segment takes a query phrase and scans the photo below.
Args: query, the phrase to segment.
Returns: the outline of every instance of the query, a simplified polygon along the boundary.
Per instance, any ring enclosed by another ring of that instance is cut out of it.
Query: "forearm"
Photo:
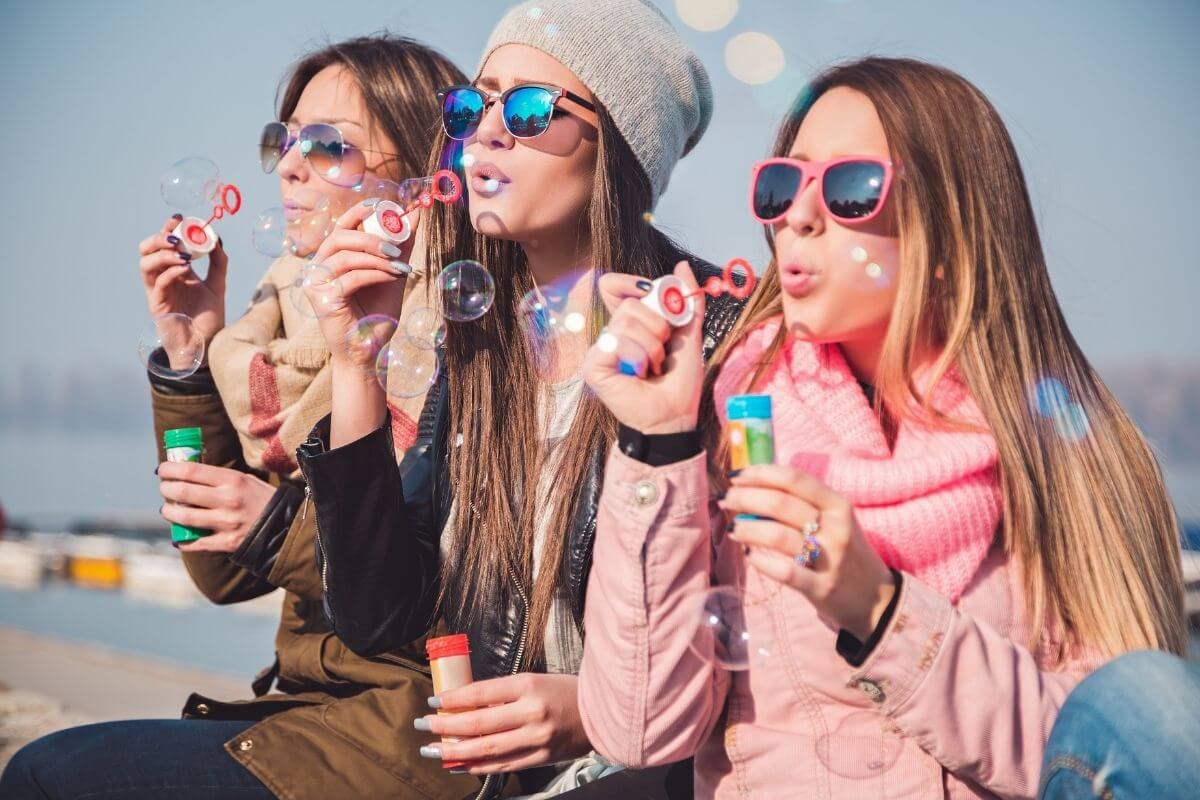
[[[379,428],[387,413],[386,396],[374,372],[342,360],[331,361],[332,376],[332,395],[329,443],[331,448],[337,448],[361,439]]]

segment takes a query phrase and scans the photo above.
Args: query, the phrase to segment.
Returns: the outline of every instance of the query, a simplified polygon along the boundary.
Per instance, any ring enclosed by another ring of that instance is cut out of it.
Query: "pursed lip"
[[[308,212],[312,209],[292,200],[286,200],[283,205],[285,218],[289,221],[295,221]]]
[[[782,265],[779,270],[781,288],[791,296],[802,296],[812,289],[821,270],[797,261],[792,261]]]

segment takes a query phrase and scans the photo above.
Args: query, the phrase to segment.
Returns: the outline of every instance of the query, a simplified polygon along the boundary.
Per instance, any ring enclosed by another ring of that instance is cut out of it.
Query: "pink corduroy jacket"
[[[1024,644],[1027,621],[1016,569],[995,545],[956,605],[906,573],[899,600],[887,630],[861,668],[850,666],[835,650],[837,632],[821,621],[805,597],[746,568],[740,545],[725,538],[710,500],[704,455],[663,467],[650,467],[613,449],[608,459],[585,614],[585,649],[578,696],[585,728],[594,747],[611,760],[632,767],[664,764],[694,755],[697,798],[1010,798],[1036,796],[1044,746],[1058,711],[1071,689],[1093,665],[1076,662],[1052,672]],[[698,599],[714,574],[722,585],[745,581],[745,622],[753,644],[749,670],[729,672],[696,655],[691,647],[698,617]]]

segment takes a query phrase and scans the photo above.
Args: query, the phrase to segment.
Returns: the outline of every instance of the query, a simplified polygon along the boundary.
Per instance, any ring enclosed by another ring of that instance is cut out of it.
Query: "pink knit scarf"
[[[879,421],[838,346],[789,340],[765,371],[756,392],[772,396],[776,463],[789,465],[817,477],[853,504],[858,522],[870,543],[888,566],[907,572],[956,602],[984,560],[996,534],[1002,507],[996,443],[990,434],[947,430],[905,421],[900,426],[891,450]],[[724,424],[726,397],[743,391],[782,322],[775,318],[754,329],[728,356],[716,381],[714,395]],[[932,391],[932,406],[954,419],[983,424],[983,416],[963,383],[951,371]]]

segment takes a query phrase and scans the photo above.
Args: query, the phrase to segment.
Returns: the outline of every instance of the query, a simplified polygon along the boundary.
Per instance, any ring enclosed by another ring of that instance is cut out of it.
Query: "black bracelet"
[[[861,666],[874,650],[885,633],[898,605],[902,586],[902,575],[899,571],[891,569],[895,588],[893,595],[875,627],[864,643],[844,629],[839,631],[835,647],[838,654],[850,665],[856,667]]]
[[[651,466],[662,466],[687,460],[702,452],[703,444],[699,429],[673,434],[655,434],[647,435],[621,424],[618,429],[618,446],[622,453],[636,460]]]

